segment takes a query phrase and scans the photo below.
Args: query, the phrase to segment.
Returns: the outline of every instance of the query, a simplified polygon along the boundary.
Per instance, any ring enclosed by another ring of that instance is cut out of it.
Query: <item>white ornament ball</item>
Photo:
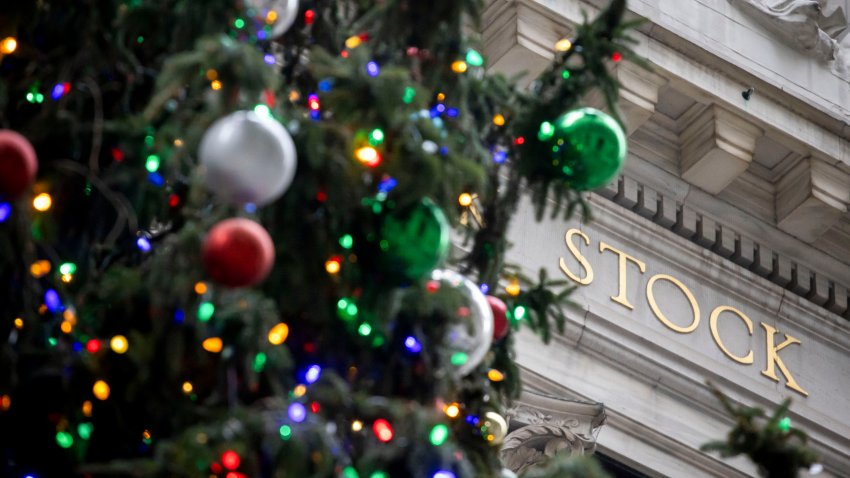
[[[296,173],[297,155],[292,138],[283,126],[272,118],[256,114],[252,111],[238,111],[216,121],[205,133],[199,148],[200,163],[204,169],[205,182],[208,189],[229,202],[239,204],[252,203],[256,205],[267,205],[279,198],[291,184]]]
[[[503,469],[501,472],[501,478],[517,478],[517,475],[512,471],[508,469]]]
[[[245,6],[254,12],[254,18],[256,22],[263,25],[267,24],[271,26],[270,38],[276,38],[284,34],[294,23],[297,18],[299,11],[299,0],[245,0]]]
[[[428,290],[435,294],[446,294],[447,303],[454,304],[454,320],[448,327],[444,345],[450,355],[448,359],[456,376],[464,376],[477,367],[491,348],[493,333],[493,314],[485,296],[474,283],[457,272],[437,269],[432,272]]]

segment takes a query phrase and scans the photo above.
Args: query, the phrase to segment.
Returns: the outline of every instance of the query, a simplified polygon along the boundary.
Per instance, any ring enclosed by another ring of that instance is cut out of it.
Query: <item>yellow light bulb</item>
[[[63,316],[64,320],[68,322],[72,325],[76,325],[77,321],[77,318],[74,311],[71,308],[67,309],[63,312]]]
[[[345,44],[346,48],[351,49],[357,48],[362,42],[362,40],[357,36],[350,36],[345,42]]]
[[[206,72],[206,77],[209,81],[213,81],[218,79],[218,74],[216,70],[214,69],[208,69]]]
[[[341,266],[340,261],[333,259],[326,261],[325,266],[326,271],[330,274],[334,275],[340,272]]]
[[[497,126],[504,126],[506,122],[506,119],[504,115],[500,114],[496,114],[493,118],[493,123]]]
[[[265,19],[266,23],[270,25],[276,22],[278,18],[278,13],[274,10],[270,10],[267,14]]]
[[[205,294],[208,290],[208,289],[207,285],[203,282],[197,282],[194,287],[194,290],[196,294],[200,295]]]
[[[459,60],[452,63],[451,67],[452,71],[459,74],[464,73],[468,70],[468,66],[466,62],[462,61]]]
[[[42,193],[33,198],[33,207],[40,212],[44,212],[50,209],[52,205],[52,197],[47,193]]]
[[[0,397],[0,410],[4,411],[8,411],[10,409],[11,405],[11,399],[9,395],[2,395],[2,397]]]
[[[184,144],[183,140],[178,138],[173,141],[174,146],[178,148],[182,148]]]
[[[353,420],[351,427],[352,431],[357,432],[361,431],[363,427],[363,423],[359,420],[355,420],[354,422]]]
[[[468,193],[462,193],[458,198],[458,202],[461,206],[466,207],[470,206],[471,205],[473,201],[473,196]]]
[[[91,417],[92,413],[93,405],[91,401],[87,400],[83,402],[82,407],[82,411],[85,417]]]
[[[569,51],[572,47],[573,45],[570,39],[565,38],[560,40],[555,44],[555,47],[556,51],[564,52]]]
[[[110,347],[114,352],[119,354],[123,354],[127,352],[129,346],[128,341],[123,335],[117,335],[112,337],[110,341]]]
[[[283,344],[286,340],[288,336],[289,332],[289,328],[287,324],[283,323],[278,323],[270,329],[268,335],[268,339],[271,344],[275,345],[279,345]]]
[[[65,283],[69,283],[73,280],[73,276],[70,274],[63,274],[61,277],[62,282]]]
[[[445,100],[446,96],[444,93],[439,93],[437,96],[437,100],[440,102],[442,102]]]
[[[444,410],[446,415],[450,418],[457,418],[460,414],[460,408],[458,404],[457,403],[454,403],[447,405]]]
[[[70,334],[73,330],[73,324],[69,321],[63,321],[60,326],[61,331],[66,334]]]
[[[17,50],[17,40],[13,37],[5,37],[0,44],[0,51],[4,54],[10,54]]]
[[[521,293],[521,288],[518,279],[512,279],[509,284],[505,289],[507,293],[511,296],[517,296]]]
[[[40,260],[35,262],[31,265],[30,270],[31,274],[36,278],[40,278],[44,276],[50,272],[51,268],[51,263],[46,260]]]
[[[370,146],[365,146],[367,147],[362,147],[356,150],[355,153],[356,158],[362,163],[371,167],[375,167],[381,162],[381,158],[379,153],[375,148]]]
[[[109,398],[110,392],[110,387],[104,380],[99,380],[94,383],[93,388],[93,393],[96,398],[103,401]]]
[[[24,321],[20,318],[16,318],[14,321],[14,324],[17,329],[22,329],[24,325]]]
[[[193,386],[191,382],[185,381],[182,385],[182,391],[186,394],[191,394],[193,390]]]
[[[295,398],[299,398],[305,395],[307,391],[307,387],[303,384],[299,384],[294,388],[293,393],[293,394]]]
[[[488,379],[493,382],[499,382],[503,381],[505,377],[503,373],[498,370],[494,369],[490,369],[488,372]]]
[[[212,89],[217,91],[221,89],[222,87],[222,83],[218,80],[213,80],[210,85]]]
[[[211,353],[219,353],[223,348],[223,342],[221,338],[217,337],[211,337],[203,340],[202,346],[205,350]]]

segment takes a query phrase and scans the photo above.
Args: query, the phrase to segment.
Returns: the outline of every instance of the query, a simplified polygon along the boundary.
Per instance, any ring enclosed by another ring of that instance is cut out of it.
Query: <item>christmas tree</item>
[[[553,328],[563,327],[564,283],[520,276],[506,261],[506,233],[524,190],[539,213],[568,214],[585,209],[581,193],[612,181],[625,159],[625,137],[616,119],[617,86],[608,69],[623,57],[631,58],[623,0],[618,0],[557,45],[553,65],[527,89],[487,69],[474,33],[482,0],[104,0],[84,3],[44,0],[7,6],[0,29],[2,59],[0,157],[0,465],[3,476],[56,476],[505,477],[497,450],[508,429],[502,414],[521,386],[512,355],[512,329],[526,323],[547,340]],[[596,464],[580,462],[534,471],[534,476],[599,475]],[[599,87],[613,116],[579,107],[582,95]]]

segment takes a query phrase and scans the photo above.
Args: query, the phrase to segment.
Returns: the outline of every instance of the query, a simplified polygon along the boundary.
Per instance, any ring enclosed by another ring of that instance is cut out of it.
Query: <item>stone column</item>
[[[606,417],[603,404],[568,400],[530,392],[524,392],[517,404],[506,412],[509,431],[502,448],[501,458],[505,467],[519,474],[529,468],[543,463],[550,457],[560,453],[581,455],[594,453],[596,445],[596,437],[601,426],[605,423]]]

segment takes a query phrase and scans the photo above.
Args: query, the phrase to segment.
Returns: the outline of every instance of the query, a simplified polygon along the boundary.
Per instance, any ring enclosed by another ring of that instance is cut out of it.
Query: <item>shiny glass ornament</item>
[[[275,256],[274,245],[268,233],[260,224],[245,218],[233,218],[219,222],[209,231],[202,248],[202,260],[209,276],[218,283],[228,287],[245,287],[257,284],[266,278],[272,269]]]
[[[289,187],[295,175],[297,160],[295,146],[291,137],[284,127],[274,119],[256,114],[252,111],[237,111],[216,121],[204,134],[199,149],[199,156],[207,189],[231,203],[265,205],[278,199]]]
[[[615,119],[601,111],[591,108],[581,108],[569,112],[560,117],[553,123],[545,122],[541,124],[537,138],[551,146],[551,164],[565,176],[573,188],[583,191],[592,190],[604,186],[617,177],[625,162],[627,151],[627,143],[624,131]]]
[[[262,25],[267,25],[270,29],[268,38],[273,39],[281,36],[293,25],[298,16],[299,10],[299,0],[245,0],[244,4],[254,15],[253,17],[256,23]]]
[[[449,304],[453,319],[448,326],[443,345],[447,355],[446,360],[450,365],[455,376],[464,376],[477,367],[489,350],[492,343],[493,331],[493,316],[490,305],[477,285],[457,272],[439,269],[433,271],[426,289],[432,294],[439,294],[441,302]]]
[[[506,420],[499,414],[493,411],[485,413],[482,425],[482,431],[484,431],[484,437],[491,445],[496,446],[501,445],[508,433],[508,426]]]
[[[29,189],[36,177],[38,163],[35,150],[29,141],[23,136],[13,130],[0,130],[0,197],[14,199]]]
[[[403,281],[414,281],[422,278],[444,261],[448,253],[450,234],[449,222],[441,209],[428,198],[423,200],[409,208],[391,213],[384,218],[381,223],[379,247],[381,252],[379,256],[382,271],[394,278]]]

